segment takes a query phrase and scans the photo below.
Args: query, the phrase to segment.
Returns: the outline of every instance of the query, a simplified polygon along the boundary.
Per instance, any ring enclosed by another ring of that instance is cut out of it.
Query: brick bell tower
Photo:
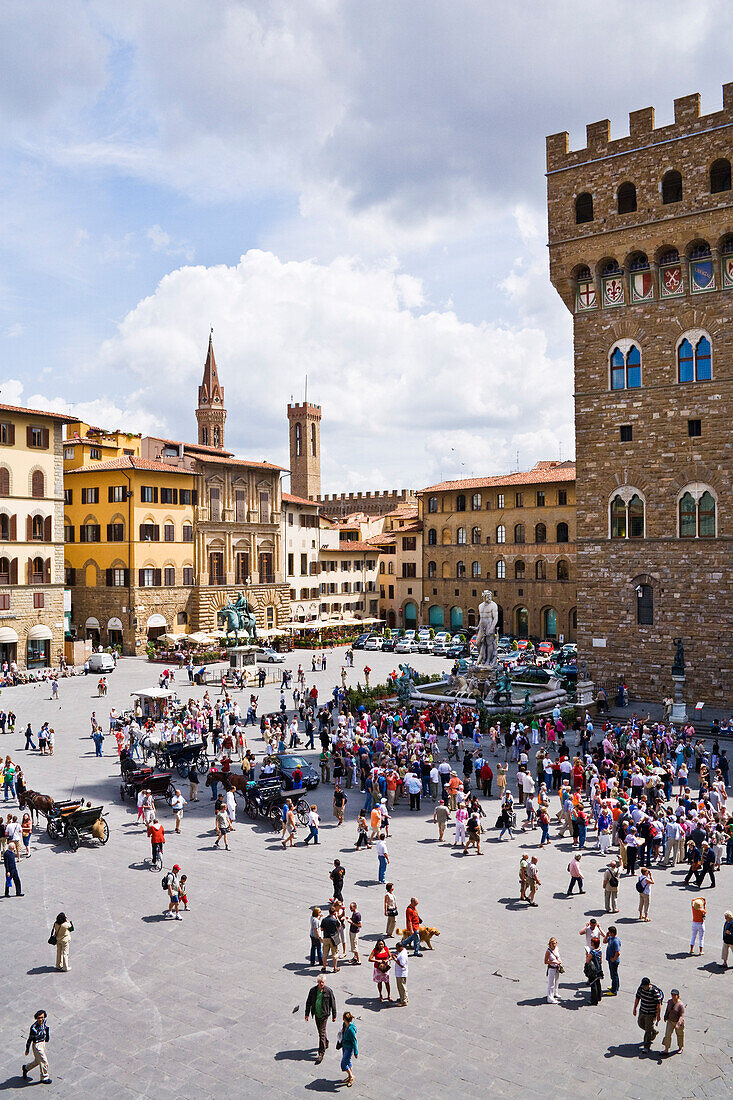
[[[306,499],[319,500],[321,493],[320,447],[320,425],[322,414],[321,407],[306,401],[302,403],[292,403],[287,406],[289,425],[291,493]]]
[[[198,444],[222,450],[224,450],[224,428],[227,414],[224,405],[224,390],[219,382],[213,347],[213,337],[210,333],[207,356],[204,367],[203,379],[198,391],[198,406],[196,410],[196,416],[198,423]]]
[[[704,116],[696,93],[674,101],[674,122],[657,129],[652,107],[631,112],[628,135],[612,139],[608,119],[588,125],[585,149],[571,150],[566,131],[547,137],[547,170],[550,278],[574,319],[577,492],[578,644],[592,679],[613,691],[623,678],[633,698],[657,700],[671,691],[675,638],[683,638],[686,669],[685,701],[730,707],[733,674],[733,573],[730,568],[733,533],[733,453],[729,442],[733,409],[733,190],[732,186],[733,84],[724,85],[722,109]]]

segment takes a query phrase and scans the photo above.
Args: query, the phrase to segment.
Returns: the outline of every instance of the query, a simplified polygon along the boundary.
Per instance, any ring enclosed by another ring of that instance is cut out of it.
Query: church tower
[[[321,492],[320,459],[320,423],[322,415],[321,407],[306,401],[302,403],[289,404],[287,410],[290,428],[290,459],[291,493],[304,499],[319,500]]]
[[[196,410],[198,425],[198,444],[222,450],[224,450],[224,427],[227,413],[224,404],[224,391],[219,382],[213,347],[212,335],[210,335],[207,355],[204,368],[203,380],[198,392],[198,406]]]

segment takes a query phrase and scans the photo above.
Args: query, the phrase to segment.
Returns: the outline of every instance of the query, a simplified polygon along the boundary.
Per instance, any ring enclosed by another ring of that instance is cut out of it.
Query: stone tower
[[[224,428],[227,414],[224,405],[224,391],[219,382],[213,347],[212,335],[210,335],[202,382],[198,391],[198,406],[196,410],[198,425],[198,444],[224,450]]]
[[[570,152],[566,131],[547,138],[547,168],[550,276],[574,321],[577,483],[578,643],[591,677],[613,692],[622,677],[633,697],[658,701],[672,689],[673,638],[683,638],[687,668],[686,699],[730,707],[733,678],[733,570],[733,451],[729,440],[733,409],[733,196],[730,161],[733,135],[733,83],[723,87],[723,110],[701,116],[699,94],[675,100],[674,123],[656,129],[652,107],[630,113],[629,135],[611,141],[608,119],[588,125],[586,148]]]
[[[289,421],[291,490],[293,495],[316,500],[320,497],[321,491],[320,456],[320,425],[322,414],[321,407],[309,402],[288,404],[287,412]]]

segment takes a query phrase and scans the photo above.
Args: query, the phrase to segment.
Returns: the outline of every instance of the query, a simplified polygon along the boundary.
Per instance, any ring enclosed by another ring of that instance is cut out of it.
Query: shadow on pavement
[[[47,965],[42,965],[33,968],[28,971],[28,975],[37,975],[49,973],[54,973],[56,970],[55,966]]]
[[[635,1043],[627,1043],[610,1046],[604,1056],[606,1058],[618,1057],[629,1058],[637,1058],[642,1057],[644,1053],[641,1044],[637,1042]],[[652,1054],[655,1052],[648,1052]]]
[[[26,1084],[38,1082],[23,1079],[22,1075],[18,1075],[1,1082],[0,1083],[0,1091],[17,1090],[22,1089]]]
[[[275,1053],[274,1060],[279,1061],[285,1060],[304,1061],[315,1061],[315,1056],[313,1052],[300,1049],[298,1050],[286,1050]]]
[[[166,914],[161,913],[159,914],[152,914],[141,917],[141,921],[148,923],[153,923],[162,922],[167,920]]]
[[[319,1078],[305,1085],[304,1088],[309,1091],[328,1092],[335,1092],[339,1090],[343,1082],[341,1080],[337,1081],[321,1078]]]
[[[390,1001],[385,1000],[379,1001],[378,997],[358,997],[352,996],[347,999],[345,1003],[349,1005],[358,1005],[374,1012],[378,1012],[385,1008],[389,1008],[396,1004],[396,1000]]]

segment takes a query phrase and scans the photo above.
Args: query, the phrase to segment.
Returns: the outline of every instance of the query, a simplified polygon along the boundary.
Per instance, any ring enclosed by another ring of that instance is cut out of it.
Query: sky
[[[673,120],[673,98],[700,91],[704,114],[721,108],[721,84],[733,78],[729,55],[733,6],[724,2],[554,0],[552,5],[509,5],[491,0],[292,0],[95,0],[4,0],[0,19],[0,401],[71,411],[100,426],[195,439],[195,402],[211,327],[228,413],[226,446],[242,456],[288,465],[286,403],[307,397],[322,406],[322,479],[324,492],[423,487],[442,479],[501,473],[574,454],[571,318],[547,278],[544,135],[568,129],[573,149],[585,146],[585,124],[608,116],[614,137],[628,133],[628,111],[654,105],[657,126]]]

